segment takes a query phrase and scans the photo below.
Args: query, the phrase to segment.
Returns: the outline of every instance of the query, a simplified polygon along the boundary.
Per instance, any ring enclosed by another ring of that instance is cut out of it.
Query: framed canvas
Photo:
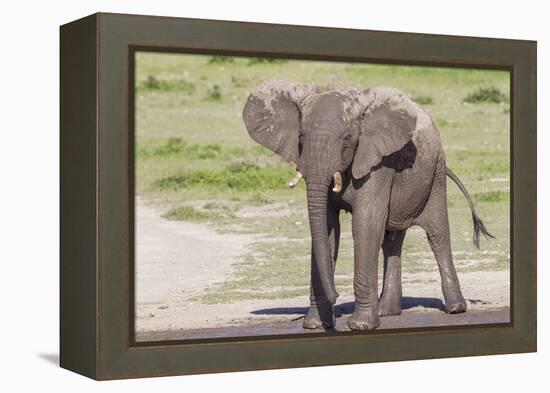
[[[98,13],[61,26],[61,349],[60,366],[97,380],[527,352],[536,350],[536,42],[526,41]]]

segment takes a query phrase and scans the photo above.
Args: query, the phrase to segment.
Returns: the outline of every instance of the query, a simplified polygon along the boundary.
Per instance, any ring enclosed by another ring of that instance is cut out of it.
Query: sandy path
[[[160,218],[160,212],[137,199],[136,207],[136,330],[166,329],[172,326],[175,322],[193,318],[186,309],[190,299],[209,286],[221,280],[231,272],[232,265],[245,250],[252,237],[243,235],[220,235],[202,225],[181,221],[171,221]]]

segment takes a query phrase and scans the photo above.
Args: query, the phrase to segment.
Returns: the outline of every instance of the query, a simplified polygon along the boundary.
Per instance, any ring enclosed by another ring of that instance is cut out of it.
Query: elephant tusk
[[[334,186],[332,190],[337,193],[341,192],[342,188],[342,177],[340,172],[339,171],[335,173],[333,177],[334,182]]]
[[[302,178],[303,176],[300,171],[297,171],[295,176],[292,178],[288,184],[289,188],[294,188],[299,182]]]

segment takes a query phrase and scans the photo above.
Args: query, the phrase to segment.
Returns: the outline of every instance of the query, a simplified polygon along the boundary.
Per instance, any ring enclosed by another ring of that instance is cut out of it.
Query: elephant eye
[[[299,144],[302,145],[303,145],[304,138],[303,135],[300,134],[299,137]]]
[[[347,135],[344,137],[343,144],[344,148],[348,148],[351,147],[351,135]]]

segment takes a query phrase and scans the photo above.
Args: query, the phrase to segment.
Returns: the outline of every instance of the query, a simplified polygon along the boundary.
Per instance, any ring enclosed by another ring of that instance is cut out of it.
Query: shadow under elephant
[[[445,312],[445,306],[441,299],[428,297],[403,297],[401,302],[402,310],[411,309],[417,307],[422,307],[428,309],[434,309]],[[292,320],[297,320],[302,319],[308,310],[308,307],[277,307],[273,308],[267,308],[251,311],[251,314],[258,315],[299,315],[298,317]],[[355,306],[353,301],[336,305],[334,308],[335,317],[338,318],[344,315],[352,314]]]

